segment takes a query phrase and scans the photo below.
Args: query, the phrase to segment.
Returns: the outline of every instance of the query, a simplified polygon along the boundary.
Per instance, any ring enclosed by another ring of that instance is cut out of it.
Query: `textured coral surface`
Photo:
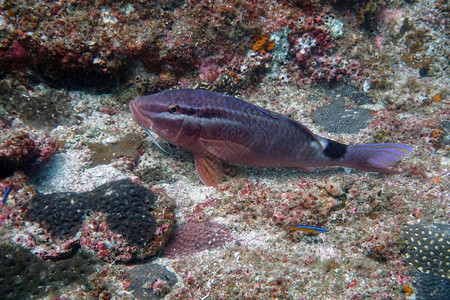
[[[81,247],[92,250],[97,256],[106,260],[127,261],[137,257],[142,258],[155,254],[164,244],[171,231],[174,219],[169,217],[173,213],[166,203],[161,203],[163,197],[130,180],[121,180],[108,183],[88,192],[78,193],[68,193],[36,194],[31,200],[31,205],[24,216],[25,220],[35,222],[49,234],[53,244],[59,244],[61,248],[67,248],[60,252],[38,247],[33,252],[43,259],[54,258],[73,252],[73,247]],[[158,218],[161,210],[164,210],[164,219]]]
[[[252,0],[86,1],[0,0],[0,197],[1,299],[35,298],[60,299],[296,299],[445,299],[449,284],[448,257],[443,253],[448,250],[450,141],[448,3],[443,0],[396,0],[256,1]],[[410,145],[415,152],[394,167],[399,172],[389,175],[331,168],[311,171],[255,168],[237,165],[224,166],[224,179],[217,188],[205,187],[197,177],[192,154],[155,137],[166,153],[160,150],[131,118],[128,103],[136,97],[169,88],[212,88],[300,121],[313,132],[342,143],[401,143]],[[320,226],[329,232],[317,234],[288,230],[295,225]]]
[[[228,229],[223,225],[212,222],[187,222],[176,228],[169,243],[166,246],[164,250],[163,256],[174,258],[178,256],[185,256],[206,250],[213,249],[224,246],[228,242],[232,241],[233,239]]]

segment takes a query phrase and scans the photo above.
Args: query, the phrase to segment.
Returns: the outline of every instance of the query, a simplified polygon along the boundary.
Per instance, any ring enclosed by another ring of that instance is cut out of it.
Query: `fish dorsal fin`
[[[321,150],[322,151],[324,150],[323,145],[318,136],[314,134],[311,130],[301,123],[293,119],[286,116],[282,115],[282,117],[286,118],[287,121],[299,128],[309,133],[311,136],[317,143]]]
[[[306,132],[311,135],[311,136],[318,144],[322,152],[324,150],[321,141],[320,141],[318,136],[314,134],[311,130],[301,123],[287,116],[270,111],[260,107],[257,107],[259,112],[267,116],[272,118],[277,121],[282,122],[280,121],[285,121]]]
[[[222,178],[220,162],[216,160],[211,159],[204,156],[195,156],[195,165],[197,173],[200,179],[205,185],[210,186],[217,186],[221,179]]]
[[[234,142],[228,141],[218,140],[199,138],[199,143],[201,144],[202,148],[206,150],[209,154],[214,156],[221,160],[225,161],[234,162],[240,157],[249,155],[251,151],[248,147],[242,144]]]
[[[274,120],[281,121],[283,120],[310,134],[319,144],[322,148],[323,148],[318,138],[317,137],[311,130],[301,123],[285,115],[270,111],[260,107],[257,107],[259,112],[274,119]]]
[[[282,115],[279,114],[275,112],[270,111],[266,109],[256,106],[257,110],[257,111],[261,113],[278,121],[279,121],[282,116]]]

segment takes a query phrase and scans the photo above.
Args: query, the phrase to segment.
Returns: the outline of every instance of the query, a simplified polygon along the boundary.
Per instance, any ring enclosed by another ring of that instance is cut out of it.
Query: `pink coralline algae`
[[[219,76],[222,72],[223,70],[211,59],[205,59],[200,66],[199,71],[199,78],[206,81],[210,82],[214,82]]]
[[[175,229],[174,233],[163,252],[163,256],[171,258],[181,257],[203,251],[204,250],[208,250],[224,246],[226,243],[234,240],[226,226],[214,222],[206,221],[204,222],[188,222],[184,223]]]
[[[40,164],[48,161],[59,148],[57,141],[53,138],[45,135],[39,136],[36,133],[34,136],[30,133],[24,130],[14,129],[8,127],[0,128],[1,137],[0,140],[0,178],[4,178],[11,175],[16,171],[29,171],[31,170]]]
[[[322,66],[315,59],[327,57],[337,44],[327,25],[329,17],[333,18],[329,3],[305,3],[301,5],[287,1],[237,1],[226,0],[215,3],[203,1],[169,1],[143,2],[135,1],[125,4],[118,2],[79,3],[75,6],[70,3],[47,1],[32,1],[31,8],[20,1],[12,2],[3,17],[4,21],[12,24],[0,39],[0,70],[9,73],[30,70],[51,83],[108,89],[116,83],[125,83],[131,79],[136,61],[157,77],[148,89],[153,90],[163,83],[173,85],[183,78],[196,77],[213,82],[221,70],[229,70],[241,75],[240,68],[252,69],[250,65],[240,65],[254,48],[254,37],[263,35],[267,38],[273,33],[288,27],[291,31],[289,39],[291,56],[286,59],[293,77],[301,71],[301,78],[306,78],[315,67],[327,74],[327,66]],[[298,49],[298,40],[308,40],[313,42],[308,49]],[[246,82],[260,81],[262,74],[250,74]],[[328,78],[314,77],[311,81],[317,82]],[[268,72],[271,62],[261,72]],[[268,58],[276,56],[274,48]],[[258,52],[259,57],[267,54]],[[273,45],[264,51],[273,49]]]
[[[317,186],[312,180],[303,179],[297,184],[290,186],[290,191],[281,193],[275,189],[266,187],[264,184],[256,183],[242,183],[240,190],[240,196],[238,201],[233,201],[233,204],[227,207],[228,211],[233,214],[238,213],[248,222],[250,226],[270,223],[277,226],[286,229],[298,224],[312,225],[322,227],[324,227],[324,222],[329,214],[342,206],[342,202],[346,195],[330,187],[331,183],[325,183]],[[269,199],[278,199],[282,199],[278,205],[272,205]],[[331,190],[339,197],[331,197]]]

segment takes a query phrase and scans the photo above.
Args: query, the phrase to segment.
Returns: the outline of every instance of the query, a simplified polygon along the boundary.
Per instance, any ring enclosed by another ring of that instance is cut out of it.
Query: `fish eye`
[[[178,105],[174,105],[170,107],[168,108],[170,109],[168,109],[170,113],[175,113],[179,112],[180,107]]]

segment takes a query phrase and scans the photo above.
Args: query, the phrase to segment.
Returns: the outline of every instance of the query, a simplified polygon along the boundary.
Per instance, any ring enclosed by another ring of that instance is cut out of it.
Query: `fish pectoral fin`
[[[210,159],[206,157],[202,156],[195,156],[195,165],[197,173],[200,179],[205,185],[210,186],[217,186],[222,177],[222,173],[220,163],[219,161]]]
[[[250,154],[250,149],[244,145],[237,143],[228,141],[218,140],[212,140],[201,138],[199,140],[202,146],[207,152],[220,159],[224,161],[234,162],[240,157]]]
[[[302,167],[296,166],[295,169],[297,169],[310,172],[314,170],[314,168],[312,167]]]

